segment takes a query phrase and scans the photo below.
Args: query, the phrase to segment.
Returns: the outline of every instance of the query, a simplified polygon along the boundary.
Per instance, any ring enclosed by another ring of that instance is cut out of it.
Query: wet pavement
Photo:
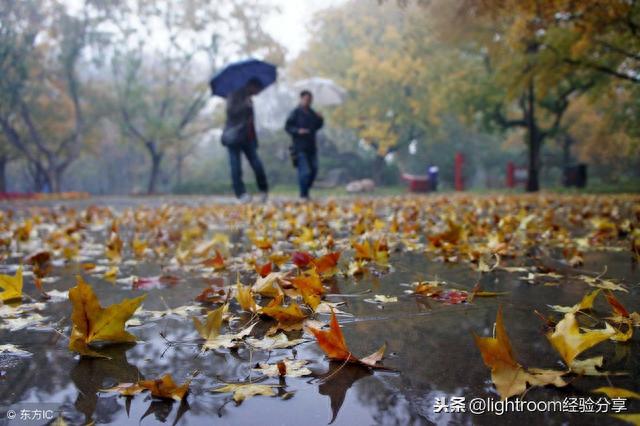
[[[45,325],[28,326],[14,331],[0,330],[0,344],[15,344],[32,354],[24,356],[0,355],[0,406],[13,407],[26,403],[50,403],[62,410],[69,425],[86,423],[127,425],[152,424],[307,425],[538,424],[624,424],[606,414],[568,413],[507,413],[503,415],[434,412],[435,398],[452,397],[499,399],[472,335],[491,336],[498,306],[503,308],[505,324],[518,361],[526,367],[563,369],[560,359],[546,339],[543,321],[534,312],[551,315],[548,305],[574,305],[592,288],[570,274],[542,282],[528,282],[525,272],[510,272],[499,269],[481,275],[464,264],[439,262],[422,253],[390,253],[391,272],[360,277],[335,276],[329,283],[327,301],[345,303],[340,309],[350,314],[339,317],[348,346],[356,356],[369,354],[386,342],[385,370],[369,370],[359,366],[328,360],[311,336],[304,335],[306,342],[291,349],[257,351],[244,344],[237,349],[201,352],[190,315],[170,312],[157,320],[142,319],[127,329],[141,340],[136,344],[112,345],[102,348],[111,359],[81,358],[67,349],[72,304],[62,296],[37,306],[36,312],[46,318]],[[207,310],[192,301],[212,280],[229,285],[236,281],[234,273],[216,271],[207,275],[186,272],[173,282],[155,282],[144,289],[135,289],[131,281],[112,282],[84,273],[103,306],[146,293],[143,310],[166,310],[192,304],[203,312]],[[565,388],[531,388],[524,399],[535,401],[562,400],[567,397],[595,397],[590,391],[605,385],[640,391],[639,337],[625,343],[605,342],[585,354],[605,356],[604,370],[623,371],[628,375],[604,377],[577,377]],[[585,253],[583,270],[599,274],[606,264],[606,276],[628,287],[629,294],[615,293],[629,311],[640,311],[640,271],[627,252],[599,250]],[[180,383],[197,370],[187,398],[181,402],[153,399],[147,393],[129,397],[101,391],[119,383],[159,377],[168,372]],[[407,293],[409,282],[436,278],[458,289],[470,291],[479,280],[484,291],[508,292],[497,297],[475,298],[472,303],[444,304],[430,298]],[[285,357],[309,360],[314,376],[265,380],[252,369],[258,362],[274,362]],[[223,383],[247,381],[278,384],[276,397],[256,396],[236,405],[229,395],[210,392]],[[77,264],[56,265],[49,276],[60,277],[47,285],[47,290],[65,291],[75,285],[75,275],[83,272]],[[121,264],[120,276],[156,277],[163,272],[156,263]],[[399,297],[396,303],[377,304],[366,301],[376,294]],[[603,297],[596,304],[594,313],[605,317],[610,310]],[[628,400],[628,412],[640,412],[640,401]],[[25,291],[36,297],[32,287],[26,277]],[[5,270],[16,260],[8,258]],[[326,322],[329,316],[320,314],[318,318]]]

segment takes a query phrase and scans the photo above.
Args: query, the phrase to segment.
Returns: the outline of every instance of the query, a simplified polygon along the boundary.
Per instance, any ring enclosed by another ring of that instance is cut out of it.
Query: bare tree
[[[186,3],[176,0],[169,0],[160,4],[153,1],[143,1],[123,12],[127,19],[119,16],[113,21],[118,30],[113,49],[112,66],[116,108],[121,126],[125,134],[145,148],[151,163],[147,187],[147,193],[156,193],[163,160],[170,151],[174,151],[180,168],[195,139],[215,125],[212,119],[203,115],[209,96],[208,80],[213,69],[231,57],[249,53],[262,53],[266,56],[282,51],[275,41],[260,30],[259,21],[268,10],[257,6],[254,1],[238,0],[216,4],[206,0],[196,0]],[[151,25],[156,30],[150,34]],[[241,29],[234,33],[231,28]]]

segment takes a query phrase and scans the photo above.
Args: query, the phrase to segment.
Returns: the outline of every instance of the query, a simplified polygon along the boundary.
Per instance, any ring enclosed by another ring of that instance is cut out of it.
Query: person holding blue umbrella
[[[251,202],[251,196],[247,193],[242,177],[242,154],[246,157],[255,174],[257,186],[260,192],[260,201],[267,202],[269,189],[265,171],[257,152],[258,142],[255,125],[252,97],[276,80],[276,66],[254,59],[238,62],[230,65],[215,75],[210,83],[213,94],[226,98],[226,120],[221,139],[222,144],[226,146],[228,151],[233,190],[238,200],[243,203]]]

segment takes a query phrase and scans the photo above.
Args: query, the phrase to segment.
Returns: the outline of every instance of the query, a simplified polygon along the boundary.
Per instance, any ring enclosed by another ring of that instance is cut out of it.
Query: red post
[[[463,168],[464,158],[463,153],[457,152],[455,156],[455,191],[463,191],[464,189]]]
[[[513,162],[510,160],[507,164],[507,170],[506,185],[509,189],[515,187],[515,166]]]

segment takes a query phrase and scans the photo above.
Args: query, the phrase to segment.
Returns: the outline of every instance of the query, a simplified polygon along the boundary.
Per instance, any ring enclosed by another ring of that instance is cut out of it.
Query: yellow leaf
[[[139,385],[139,383],[121,383],[113,387],[100,390],[106,392],[116,392],[124,396],[133,396],[146,390],[146,388]]]
[[[132,240],[131,245],[133,252],[135,257],[139,258],[143,256],[148,245],[147,241],[139,240],[137,237]]]
[[[302,322],[307,316],[300,308],[300,307],[296,302],[292,302],[287,306],[285,307],[280,304],[282,300],[282,296],[280,296],[267,306],[263,307],[261,311],[262,313],[275,319],[282,324],[290,324]]]
[[[550,384],[560,387],[566,385],[562,377],[565,373],[561,371],[534,369],[526,370],[515,360],[509,339],[504,326],[501,307],[499,308],[496,319],[495,328],[495,337],[482,337],[474,335],[475,342],[480,350],[484,362],[491,370],[492,380],[499,394],[503,400],[515,395],[522,394],[526,389],[528,384],[534,386],[544,386]]]
[[[210,340],[213,339],[219,335],[223,320],[223,316],[229,306],[225,304],[218,308],[209,312],[205,322],[203,323],[196,317],[192,318],[196,329],[202,338],[206,340]]]
[[[305,366],[309,362],[305,360],[293,360],[285,358],[277,363],[276,364],[260,363],[258,368],[254,368],[253,370],[261,373],[269,377],[299,377],[311,375],[312,371]]]
[[[550,308],[558,312],[565,313],[574,313],[578,311],[592,309],[595,298],[600,293],[601,289],[596,289],[590,293],[586,294],[579,303],[575,305],[570,307],[555,305],[549,305]]]
[[[551,344],[559,353],[567,365],[570,366],[574,360],[579,354],[605,340],[615,334],[615,330],[606,322],[606,329],[596,330],[591,330],[581,333],[574,313],[566,313],[562,320],[557,324],[554,331],[547,333],[547,337]]]
[[[249,312],[256,312],[257,308],[256,305],[251,288],[242,284],[241,284],[238,279],[236,287],[236,298],[242,309]]]
[[[120,269],[116,266],[114,266],[112,267],[104,273],[103,278],[106,280],[115,280],[118,274],[119,270]]]
[[[264,385],[248,383],[246,384],[229,384],[213,390],[214,392],[227,393],[233,393],[233,399],[238,403],[240,403],[246,399],[257,395],[270,396],[275,396],[276,394],[270,385]]]
[[[4,291],[0,295],[0,300],[3,302],[14,300],[22,298],[23,278],[23,271],[22,266],[19,266],[14,276],[8,275],[0,274],[0,286]]]
[[[90,344],[97,341],[112,342],[136,342],[136,337],[124,330],[125,323],[133,314],[137,310],[145,296],[124,300],[120,303],[111,305],[103,309],[91,287],[85,283],[82,277],[78,276],[76,286],[69,290],[69,297],[73,308],[71,318],[73,326],[69,346],[70,350],[89,356],[102,356],[89,348]]]
[[[610,398],[629,398],[640,399],[640,394],[636,392],[621,388],[613,387],[601,387],[591,391],[594,393],[602,393],[606,395]]]

